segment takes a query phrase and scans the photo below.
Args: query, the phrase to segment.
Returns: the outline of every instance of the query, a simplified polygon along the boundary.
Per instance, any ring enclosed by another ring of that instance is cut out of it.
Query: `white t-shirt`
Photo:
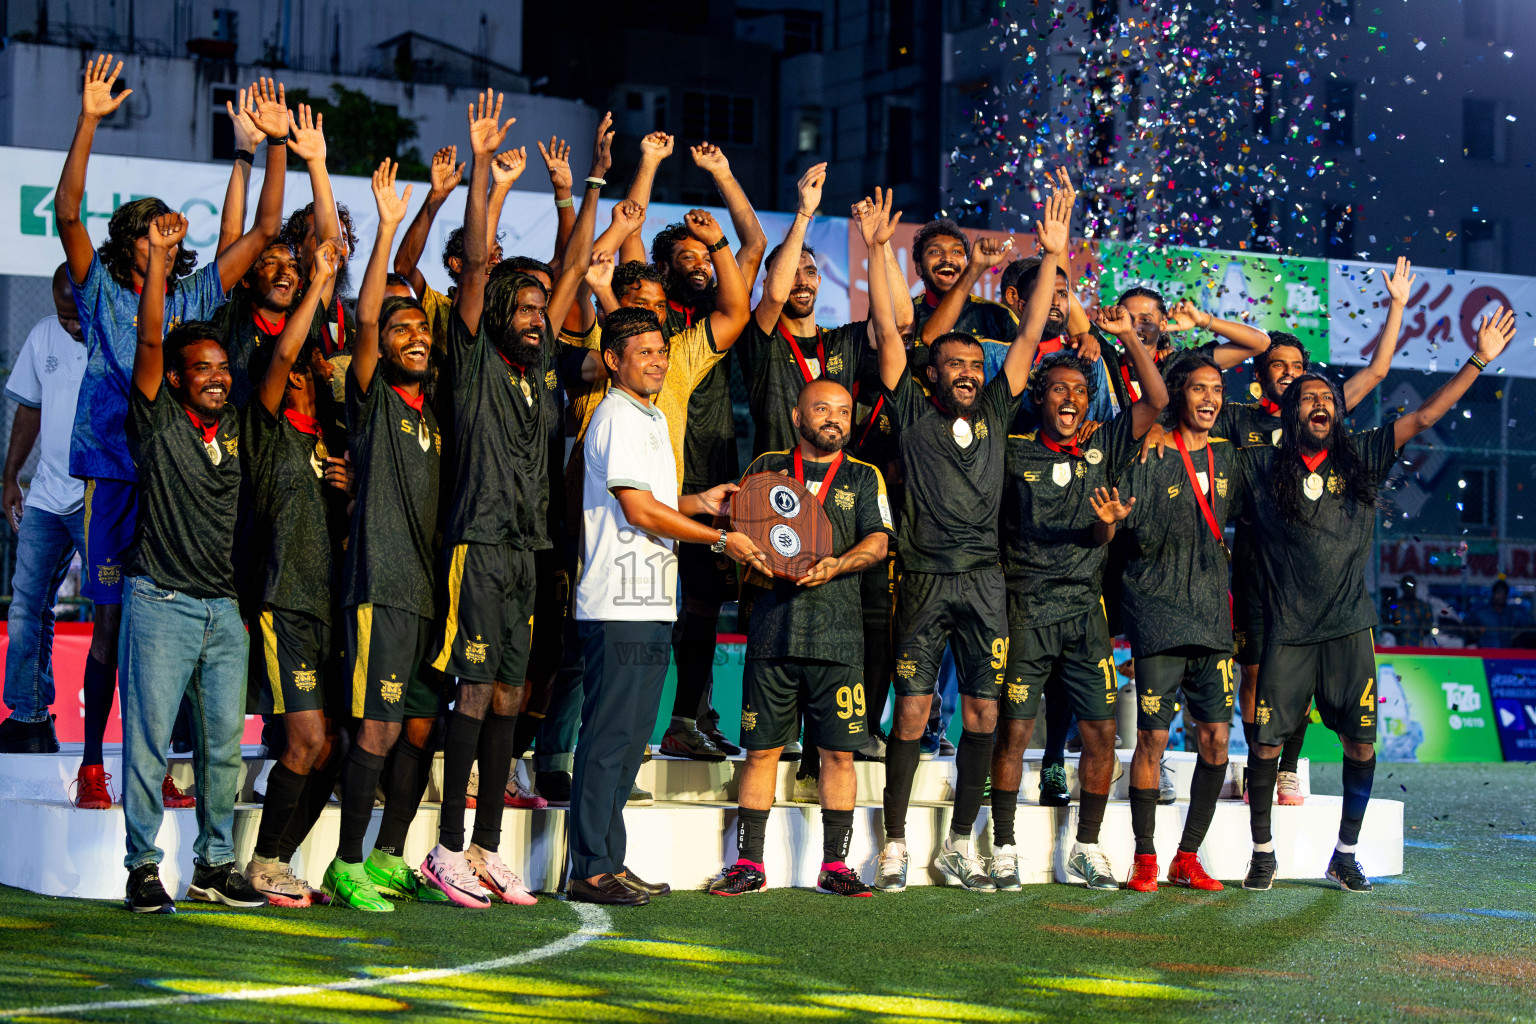
[[[677,616],[677,563],[672,540],[655,537],[630,525],[612,489],[631,488],[650,491],[657,501],[676,510],[678,502],[677,470],[664,413],[652,404],[643,404],[616,387],[610,389],[593,414],[585,436],[585,464],[582,519],[583,559],[575,612],[577,620],[670,621]]]
[[[5,396],[21,405],[41,410],[39,435],[35,449],[37,462],[24,505],[65,516],[83,505],[84,482],[69,475],[69,453],[79,391],[87,362],[87,346],[69,335],[54,314],[38,322],[26,338],[5,387]]]

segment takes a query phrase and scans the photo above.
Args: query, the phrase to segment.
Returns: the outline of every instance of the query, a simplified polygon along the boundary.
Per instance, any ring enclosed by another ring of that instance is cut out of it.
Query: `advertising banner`
[[[1327,260],[1179,247],[1149,248],[1118,242],[1103,242],[1098,244],[1105,270],[1100,286],[1105,302],[1127,288],[1138,285],[1159,291],[1170,308],[1179,300],[1188,299],[1204,310],[1222,319],[1243,320],[1263,330],[1279,330],[1296,334],[1314,359],[1329,359],[1329,278]]]
[[[1450,372],[1462,365],[1474,349],[1477,326],[1482,316],[1500,306],[1520,311],[1530,310],[1536,302],[1536,279],[1518,276],[1414,267],[1417,278],[1408,301],[1393,366]],[[1348,365],[1364,365],[1370,359],[1383,328],[1389,302],[1379,271],[1393,269],[1387,264],[1330,261],[1330,345],[1332,362]],[[1498,360],[1501,373],[1527,377],[1536,376],[1536,347],[1518,338]]]
[[[1463,581],[1471,585],[1490,585],[1501,577],[1513,584],[1536,584],[1536,545],[1519,542],[1482,539],[1465,540],[1421,538],[1401,541],[1383,541],[1380,545],[1379,571],[1383,577],[1393,579],[1410,573],[1422,579]]]
[[[1493,711],[1505,761],[1536,761],[1536,660],[1488,659],[1485,664],[1489,691],[1493,701]]]

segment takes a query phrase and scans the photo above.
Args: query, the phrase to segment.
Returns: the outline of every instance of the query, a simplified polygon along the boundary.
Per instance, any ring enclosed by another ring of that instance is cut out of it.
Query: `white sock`
[[[1254,852],[1259,853],[1274,853],[1274,846],[1272,841],[1260,844],[1258,843],[1254,844]]]
[[[959,852],[963,855],[968,856],[971,850],[971,837],[967,834],[958,834],[954,832],[949,832],[946,842],[946,845],[950,850]]]
[[[1341,841],[1336,844],[1336,852],[1352,855],[1356,852],[1358,844],[1346,844]]]

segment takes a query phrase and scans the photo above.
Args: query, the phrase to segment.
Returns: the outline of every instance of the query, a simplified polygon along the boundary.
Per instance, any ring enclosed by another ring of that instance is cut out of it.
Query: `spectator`
[[[51,657],[54,622],[53,605],[76,551],[84,542],[83,482],[68,475],[69,447],[78,391],[85,370],[87,353],[65,264],[53,275],[52,290],[56,313],[38,322],[24,342],[4,391],[17,406],[5,465],[3,501],[8,521],[17,535],[16,562],[8,620],[9,643],[6,656],[4,700],[12,716],[0,725],[0,753],[56,753],[59,748],[49,709],[55,697]],[[39,439],[38,463],[24,500],[18,475]]]
[[[1526,608],[1508,603],[1509,587],[1507,581],[1501,578],[1492,585],[1489,602],[1473,609],[1468,618],[1469,628],[1467,632],[1472,643],[1479,648],[1502,648],[1516,646],[1515,639],[1518,632],[1531,626],[1531,616]]]
[[[1434,612],[1429,603],[1418,595],[1415,576],[1407,575],[1402,578],[1398,603],[1391,609],[1391,625],[1399,646],[1417,647],[1433,641],[1435,622]]]

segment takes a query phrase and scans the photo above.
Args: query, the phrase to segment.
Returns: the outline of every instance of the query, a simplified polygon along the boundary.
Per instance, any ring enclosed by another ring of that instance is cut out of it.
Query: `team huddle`
[[[703,142],[690,155],[715,178],[740,246],[702,209],[641,243],[653,175],[674,145],[662,132],[642,139],[639,171],[602,232],[596,226],[614,132],[603,119],[578,197],[563,141],[540,142],[560,221],[554,257],[502,256],[497,229],[503,199],[529,163],[489,91],[470,106],[468,170],[449,146],[433,157],[431,190],[395,249],[411,196],[387,159],[372,176],[379,226],[353,303],[345,295],[358,240],[326,177],[323,126],[264,80],[230,106],[238,149],[217,257],[196,271],[184,217],[151,198],[120,207],[98,252],[81,226],[80,199],[95,125],[123,100],[110,56],[88,65],[82,113],[57,194],[59,232],[90,355],[71,447],[71,474],[87,479],[89,597],[123,606],[114,647],[120,660],[129,909],[172,911],[158,872],[167,746],[184,695],[194,707],[199,836],[189,897],[238,906],[336,904],[377,912],[410,899],[477,908],[536,899],[499,851],[505,806],[544,807],[513,770],[535,744],[538,793],[568,805],[569,899],[638,906],[672,891],[627,869],[624,817],[674,659],[679,691],[661,753],[715,760],[740,751],[721,731],[708,690],[721,605],[737,600],[745,642],[736,854],[707,891],[732,896],[767,888],[764,842],[781,759],[804,738],[824,828],[818,891],[851,897],[905,889],[911,858],[905,831],[925,728],[948,654],[961,700],[951,818],[932,865],[952,883],[983,892],[1021,888],[1015,820],[1034,723],[1044,701],[1047,734],[1040,803],[1071,800],[1060,750],[1073,719],[1081,735],[1077,824],[1066,872],[1093,889],[1121,886],[1098,842],[1117,760],[1115,635],[1129,639],[1138,709],[1129,798],[1137,855],[1125,887],[1221,889],[1198,859],[1225,780],[1234,696],[1250,746],[1246,784],[1254,848],[1244,888],[1268,890],[1276,873],[1271,804],[1295,802],[1300,741],[1312,708],[1344,744],[1342,820],[1327,876],[1351,892],[1371,889],[1354,857],[1375,773],[1374,607],[1365,583],[1380,492],[1406,443],[1445,415],[1515,334],[1511,311],[1487,317],[1469,360],[1423,404],[1374,429],[1349,432],[1345,418],[1387,375],[1412,278],[1405,260],[1383,281],[1392,301],[1373,360],[1342,385],[1311,371],[1303,344],[1134,287],[1090,314],[1073,294],[1068,257],[1076,192],[1064,169],[1048,180],[1029,258],[940,219],[919,228],[910,247],[925,289],[911,299],[892,242],[901,215],[879,187],[850,211],[869,257],[867,321],[817,325],[818,258],[804,240],[820,204],[826,165],[804,172],[794,224],[773,251],[723,152]],[[832,551],[794,580],[772,574],[765,541],[731,525],[738,483],[763,472],[793,478],[831,523]],[[1199,750],[1179,852],[1163,872],[1153,845],[1162,756],[1180,707]],[[279,725],[252,861],[235,864],[233,825],[246,711]],[[856,756],[884,760],[883,842],[869,882],[846,861],[854,825]],[[439,294],[417,270],[434,216],[463,180],[468,201],[442,258],[455,287]],[[316,885],[294,874],[291,859],[339,788],[338,852]],[[438,750],[443,754],[438,842],[418,866],[402,856]],[[733,351],[749,394],[752,463],[738,465],[729,383]],[[315,202],[282,221],[283,180],[290,153],[306,164]],[[1257,402],[1226,401],[1222,373],[1252,360]],[[266,172],[251,228],[244,227],[245,182],[262,143]],[[990,800],[990,862],[972,836],[983,800]],[[385,806],[372,850],[363,850],[379,793]],[[971,294],[993,272],[1001,303]],[[892,688],[891,730],[877,736]]]

